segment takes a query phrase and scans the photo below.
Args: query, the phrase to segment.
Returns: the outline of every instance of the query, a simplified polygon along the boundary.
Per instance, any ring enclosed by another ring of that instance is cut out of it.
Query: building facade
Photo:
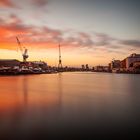
[[[133,53],[135,54],[132,54],[128,57],[126,59],[126,69],[130,69],[128,68],[133,67],[133,63],[136,62],[140,61],[140,54]]]
[[[0,59],[0,67],[12,67],[19,66],[20,65],[20,61],[19,61],[15,59]]]
[[[113,60],[111,63],[111,69],[120,69],[121,65],[121,61],[119,60]]]

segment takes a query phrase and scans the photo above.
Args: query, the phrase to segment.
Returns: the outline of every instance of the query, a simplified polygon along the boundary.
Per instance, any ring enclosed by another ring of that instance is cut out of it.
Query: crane
[[[60,42],[59,45],[59,61],[58,68],[62,68],[62,64],[61,55]]]
[[[18,38],[17,36],[16,39],[20,50],[22,54],[23,60],[23,62],[27,62],[26,61],[29,56],[28,53],[28,49],[21,45],[21,43]]]

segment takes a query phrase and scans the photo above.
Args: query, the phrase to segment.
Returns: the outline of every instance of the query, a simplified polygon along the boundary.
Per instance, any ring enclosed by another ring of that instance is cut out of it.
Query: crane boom
[[[22,54],[23,54],[23,50],[20,42],[18,38],[19,37],[16,37],[19,48]]]

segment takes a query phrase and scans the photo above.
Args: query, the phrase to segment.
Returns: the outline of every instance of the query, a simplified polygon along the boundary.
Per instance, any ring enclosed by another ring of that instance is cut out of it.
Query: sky
[[[64,66],[80,66],[83,64],[89,64],[90,66],[103,65],[107,65],[113,59],[118,59],[122,60],[128,56],[133,53],[140,53],[140,8],[140,0],[23,0],[0,0],[0,59],[15,59],[22,60],[22,56],[18,48],[15,36],[16,37],[17,35],[23,46],[24,46],[28,49],[29,61],[40,60],[47,62],[50,65],[58,66],[58,44],[61,43],[62,58],[62,62]]]

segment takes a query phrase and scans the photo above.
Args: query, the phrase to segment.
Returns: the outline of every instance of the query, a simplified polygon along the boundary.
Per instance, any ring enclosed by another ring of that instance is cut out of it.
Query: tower
[[[61,69],[62,67],[62,63],[61,56],[61,52],[60,43],[59,46],[59,60],[58,69]]]

